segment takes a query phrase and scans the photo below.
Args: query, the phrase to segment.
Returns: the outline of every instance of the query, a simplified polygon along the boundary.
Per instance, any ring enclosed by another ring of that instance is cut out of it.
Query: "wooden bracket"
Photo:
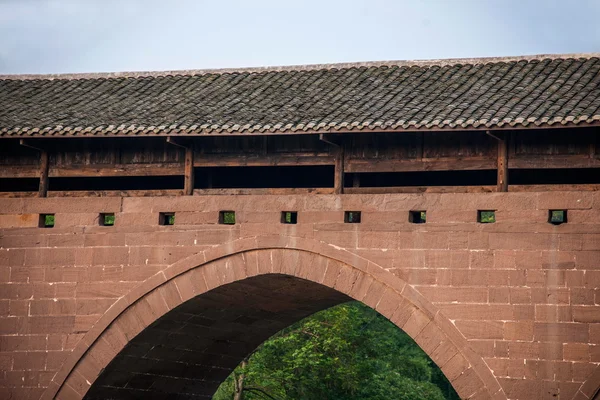
[[[184,149],[189,147],[190,146],[184,143],[179,139],[178,139],[171,137],[167,137],[166,140],[167,143],[170,144],[183,148],[185,148]]]
[[[184,171],[184,195],[193,195],[194,183],[194,150],[193,143],[189,142],[184,144],[172,137],[167,137],[166,142],[168,143],[184,149],[185,150]]]
[[[339,147],[342,145],[332,141],[331,140],[330,136],[325,134],[319,134],[319,139],[324,142],[330,144],[334,146]]]
[[[501,138],[492,133],[488,130],[486,130],[485,133],[489,136],[499,141],[502,141],[505,140]]]
[[[20,139],[19,142],[20,145],[26,147],[39,151],[43,151],[45,150],[39,147],[34,146],[30,144],[29,143],[29,142],[24,139]]]

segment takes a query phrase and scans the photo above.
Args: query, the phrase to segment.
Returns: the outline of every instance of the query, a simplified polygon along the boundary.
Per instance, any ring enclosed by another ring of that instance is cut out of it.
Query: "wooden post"
[[[49,161],[48,154],[47,150],[41,150],[40,162],[39,179],[40,177],[38,197],[47,197],[48,185],[48,181]]]
[[[193,156],[194,150],[193,145],[191,142],[185,149],[184,185],[184,195],[193,195],[194,185],[194,163]]]
[[[339,146],[336,151],[335,161],[334,184],[334,194],[343,194],[344,182],[344,150],[343,146]]]
[[[508,133],[502,138],[498,138],[497,173],[497,192],[508,192]]]
[[[193,157],[194,147],[192,141],[186,141],[182,143],[176,139],[171,137],[167,137],[166,142],[184,149],[185,153],[184,164],[184,186],[183,195],[193,195],[194,185],[194,162]]]

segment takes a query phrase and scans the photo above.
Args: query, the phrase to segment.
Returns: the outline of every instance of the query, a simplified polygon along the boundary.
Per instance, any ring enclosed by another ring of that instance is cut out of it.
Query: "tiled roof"
[[[325,65],[281,68],[125,74],[10,76],[0,77],[0,136],[9,137],[54,136],[132,136],[177,134],[181,135],[328,132],[447,129],[516,128],[556,125],[600,125],[600,54],[570,56],[544,56],[503,59],[482,59]]]

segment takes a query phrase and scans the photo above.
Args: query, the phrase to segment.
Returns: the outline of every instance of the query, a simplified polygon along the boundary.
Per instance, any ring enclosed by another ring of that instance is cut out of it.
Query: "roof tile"
[[[218,134],[252,134],[258,132],[288,133],[314,131],[407,130],[538,126],[544,124],[577,124],[594,123],[600,120],[600,59],[598,55],[573,57],[557,56],[503,60],[456,60],[416,63],[399,62],[290,68],[274,70],[203,71],[126,76],[120,74],[66,77],[56,76],[20,77],[0,77],[0,136],[87,135],[136,135],[177,133],[183,135]]]

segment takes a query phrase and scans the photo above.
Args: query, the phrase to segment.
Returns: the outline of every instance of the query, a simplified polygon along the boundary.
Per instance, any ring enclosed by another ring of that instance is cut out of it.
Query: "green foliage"
[[[295,224],[297,221],[297,214],[296,212],[292,212],[286,211],[287,212],[283,212],[283,221],[281,222],[288,224]]]
[[[222,211],[221,214],[221,223],[226,224],[231,224],[231,225],[235,224],[235,212],[231,211]]]
[[[359,211],[347,211],[345,217],[347,223],[360,223],[361,221],[361,212]]]
[[[411,338],[381,315],[361,303],[351,302],[322,311],[283,330],[262,344],[250,358],[245,369],[237,368],[220,387],[212,400],[232,400],[234,390],[234,375],[245,374],[244,386],[262,389],[277,400],[327,399],[334,400],[385,400],[394,399],[417,400],[438,400],[458,398],[441,372]],[[268,398],[255,392],[245,391],[244,400],[255,400]]]
[[[565,214],[565,210],[552,210],[551,213],[550,218],[550,222],[554,224],[560,224],[566,222]]]
[[[54,227],[55,223],[55,215],[53,214],[45,214],[44,217],[43,226],[46,227]]]
[[[495,211],[480,211],[479,222],[482,223],[494,223],[495,221]]]
[[[103,219],[103,225],[106,226],[113,226],[115,222],[115,215],[113,214],[104,214],[102,215]],[[174,216],[173,217],[174,219]]]

